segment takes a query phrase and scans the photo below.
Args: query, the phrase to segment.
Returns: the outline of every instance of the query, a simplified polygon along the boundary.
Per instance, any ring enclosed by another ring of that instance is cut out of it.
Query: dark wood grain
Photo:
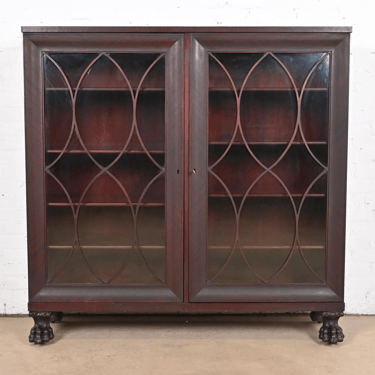
[[[183,202],[184,198],[183,193],[183,135],[184,113],[184,73],[183,69],[184,53],[184,39],[182,36],[168,51],[166,57],[166,101],[167,105],[166,112],[166,221],[166,233],[167,263],[166,274],[167,286],[171,288],[180,301],[183,301]]]
[[[25,35],[24,40],[24,65],[25,119],[26,164],[27,194],[27,220],[28,224],[27,228],[28,240],[28,265],[30,270],[35,270],[35,272],[29,272],[29,298],[32,298],[46,283],[46,265],[45,218],[44,163],[44,138],[43,115],[43,82],[42,55],[40,49],[33,43],[32,39]]]
[[[184,187],[184,302],[188,304],[189,298],[189,250],[190,216],[190,206],[189,202],[190,192],[190,173],[189,169],[190,163],[189,157],[190,151],[191,127],[190,124],[190,84],[189,80],[190,74],[190,60],[191,38],[189,34],[185,34],[184,55],[184,107],[185,111],[184,116]]]
[[[189,203],[190,207],[189,214],[189,269],[190,279],[189,284],[190,299],[195,296],[206,282],[206,263],[205,248],[207,240],[207,231],[206,227],[207,217],[207,143],[208,139],[207,130],[208,108],[208,57],[206,52],[200,43],[194,38],[191,39],[190,66],[190,99],[191,127],[190,162],[188,174],[190,183],[190,190]]]

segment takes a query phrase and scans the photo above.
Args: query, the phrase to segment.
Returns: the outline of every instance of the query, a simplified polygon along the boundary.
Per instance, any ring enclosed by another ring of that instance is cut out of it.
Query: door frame
[[[135,302],[183,302],[183,174],[175,171],[183,169],[184,83],[184,34],[147,33],[72,33],[24,33],[25,106],[25,121],[27,188],[28,250],[29,273],[29,305],[49,303],[94,302],[100,303]],[[67,284],[47,284],[46,214],[45,169],[44,118],[43,52],[76,53],[103,52],[117,53],[156,53],[165,53],[166,65],[166,110],[165,114],[166,128],[166,213],[166,285],[139,286]]]
[[[189,284],[189,302],[246,302],[250,303],[303,302],[343,302],[344,296],[345,217],[346,197],[346,177],[348,106],[349,52],[349,34],[335,33],[255,33],[199,33],[191,34],[190,45],[190,142],[188,175],[189,203]],[[207,242],[207,170],[208,88],[208,52],[231,52],[264,53],[270,51],[279,53],[325,52],[329,52],[331,57],[330,92],[328,179],[326,269],[327,275],[325,284],[226,284],[208,285],[206,272],[207,264],[206,256]]]

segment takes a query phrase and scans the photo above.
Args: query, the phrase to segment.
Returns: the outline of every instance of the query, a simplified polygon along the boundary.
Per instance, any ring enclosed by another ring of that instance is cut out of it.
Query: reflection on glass
[[[44,56],[46,175],[48,283],[62,283],[148,285],[165,284],[165,178],[164,174],[165,124],[165,57],[158,54],[50,54]]]
[[[325,249],[326,243],[328,136],[329,102],[329,55],[324,53],[274,54],[229,53],[225,54],[210,54],[209,64],[208,205],[207,282],[221,284],[241,283],[252,284],[268,282],[275,283],[325,283]]]

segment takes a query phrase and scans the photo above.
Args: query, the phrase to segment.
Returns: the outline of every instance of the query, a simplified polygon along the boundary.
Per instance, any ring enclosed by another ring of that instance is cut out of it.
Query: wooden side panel
[[[27,194],[28,250],[29,282],[29,298],[32,298],[45,285],[46,279],[45,238],[45,221],[44,176],[44,157],[43,100],[42,55],[41,51],[28,35],[24,37],[24,61],[25,103],[25,126],[26,160]]]
[[[327,258],[327,283],[343,300],[344,296],[345,247],[346,207],[347,156],[348,130],[348,107],[349,85],[349,56],[350,58],[349,46],[350,40],[348,35],[341,35],[341,42],[332,52],[331,94],[330,113],[329,148],[328,202],[328,232],[327,245],[328,249]]]

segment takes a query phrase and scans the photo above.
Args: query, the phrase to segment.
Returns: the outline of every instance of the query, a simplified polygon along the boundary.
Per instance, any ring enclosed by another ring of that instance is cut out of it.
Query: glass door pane
[[[166,53],[51,53],[44,56],[45,136],[45,170],[46,176],[48,284],[65,283],[128,285],[166,285],[166,226],[165,222],[166,188],[165,168],[166,132],[166,102],[165,85]]]
[[[209,77],[208,98],[208,162],[207,166],[208,196],[207,218],[208,222],[206,285],[280,283],[326,283],[326,242],[328,135],[329,105],[329,73],[330,55],[325,53],[209,53],[208,58]]]

